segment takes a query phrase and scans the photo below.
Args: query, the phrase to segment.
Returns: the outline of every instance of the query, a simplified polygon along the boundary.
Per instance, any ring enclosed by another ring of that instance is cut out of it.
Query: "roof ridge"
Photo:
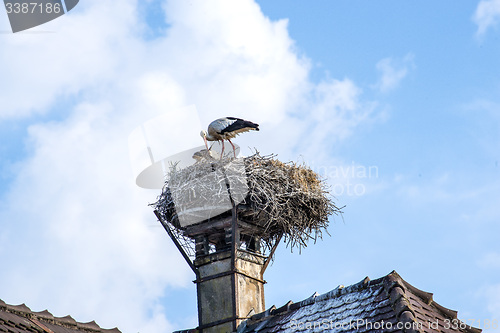
[[[382,284],[383,278],[372,280],[367,276],[359,282],[348,286],[341,285],[325,293],[321,294],[315,293],[310,297],[300,302],[300,307],[309,305],[313,303],[330,299],[335,298],[360,291],[365,289],[369,287],[376,286]]]
[[[32,311],[26,304],[14,305],[8,304],[0,299],[0,311],[3,311],[15,314],[28,319],[33,323],[44,330],[48,329],[42,324],[45,323],[56,324],[56,325],[68,328],[76,329],[83,329],[90,332],[99,332],[118,333],[122,332],[118,328],[106,329],[102,328],[93,320],[86,323],[78,322],[69,315],[62,317],[56,317],[46,309],[42,311]]]
[[[28,307],[27,307],[25,303],[23,303],[19,305],[14,305],[6,304],[6,309],[10,312],[23,315],[25,314],[29,314],[31,313],[31,309]]]
[[[55,318],[47,309],[42,311],[36,312],[32,311],[33,315],[39,320],[50,323],[54,323],[55,319]]]
[[[359,282],[346,287],[340,285],[334,289],[322,294],[316,292],[309,297],[299,302],[289,301],[285,304],[277,309],[275,305],[265,311],[257,314],[252,315],[249,319],[252,321],[258,321],[269,316],[281,314],[293,310],[310,305],[317,302],[339,297],[348,294],[357,292],[366,288],[382,284],[384,277],[372,281],[368,276]]]

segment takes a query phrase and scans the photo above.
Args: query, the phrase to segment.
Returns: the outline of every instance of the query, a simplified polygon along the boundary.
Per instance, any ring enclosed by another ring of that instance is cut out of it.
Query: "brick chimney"
[[[237,250],[235,268],[231,268],[231,251],[226,250],[214,253],[198,259],[194,262],[200,273],[200,278],[196,281],[199,313],[199,329],[205,332],[233,332],[241,322],[253,314],[259,313],[265,310],[264,289],[264,283],[261,271],[265,260],[263,256],[243,250]]]
[[[264,286],[263,274],[268,262],[266,257],[260,252],[260,240],[247,234],[254,228],[244,223],[231,216],[204,222],[186,229],[186,234],[195,239],[196,255],[194,266],[198,272],[196,281],[197,290],[199,327],[198,331],[209,333],[216,332],[235,332],[239,324],[250,316],[265,310]]]

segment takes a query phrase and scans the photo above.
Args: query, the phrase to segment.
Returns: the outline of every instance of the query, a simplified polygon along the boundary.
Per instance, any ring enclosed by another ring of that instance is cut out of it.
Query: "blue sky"
[[[262,131],[238,137],[237,142],[248,155],[252,146],[264,153],[275,153],[283,160],[303,161],[327,177],[339,205],[346,205],[343,219],[333,218],[327,236],[298,253],[282,245],[266,274],[266,306],[281,305],[362,280],[366,276],[375,279],[396,270],[408,283],[434,294],[435,301],[459,312],[459,319],[500,320],[500,212],[497,207],[500,200],[500,1],[308,1],[121,1],[119,6],[106,1],[88,0],[63,17],[23,33],[12,34],[5,14],[0,13],[0,223],[0,260],[5,268],[0,275],[0,299],[12,304],[25,303],[37,312],[47,308],[58,317],[70,314],[81,322],[96,320],[102,327],[119,327],[125,332],[169,331],[197,326],[194,277],[158,224],[148,205],[159,192],[135,187],[127,143],[132,130],[147,120],[186,105],[196,104],[202,125],[220,116],[239,116],[259,123]],[[165,144],[175,148],[177,137]],[[352,171],[377,170],[366,175]]]

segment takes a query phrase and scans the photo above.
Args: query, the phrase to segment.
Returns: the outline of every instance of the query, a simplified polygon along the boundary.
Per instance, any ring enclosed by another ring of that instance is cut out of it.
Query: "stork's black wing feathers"
[[[225,117],[230,120],[235,120],[232,124],[228,126],[219,133],[223,134],[235,131],[246,128],[251,128],[257,130],[255,131],[259,131],[259,125],[255,123],[254,123],[240,118],[230,117]]]

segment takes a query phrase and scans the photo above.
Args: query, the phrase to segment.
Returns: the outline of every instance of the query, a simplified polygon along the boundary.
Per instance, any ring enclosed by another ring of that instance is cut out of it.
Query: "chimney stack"
[[[263,273],[267,265],[267,257],[260,252],[260,240],[247,234],[253,228],[241,228],[241,221],[237,221],[236,208],[232,210],[234,215],[212,220],[187,228],[185,234],[195,239],[196,258],[193,263],[198,273],[196,281],[197,290],[199,326],[198,330],[206,333],[225,332],[234,332],[242,321],[254,314],[265,311],[264,286]]]

